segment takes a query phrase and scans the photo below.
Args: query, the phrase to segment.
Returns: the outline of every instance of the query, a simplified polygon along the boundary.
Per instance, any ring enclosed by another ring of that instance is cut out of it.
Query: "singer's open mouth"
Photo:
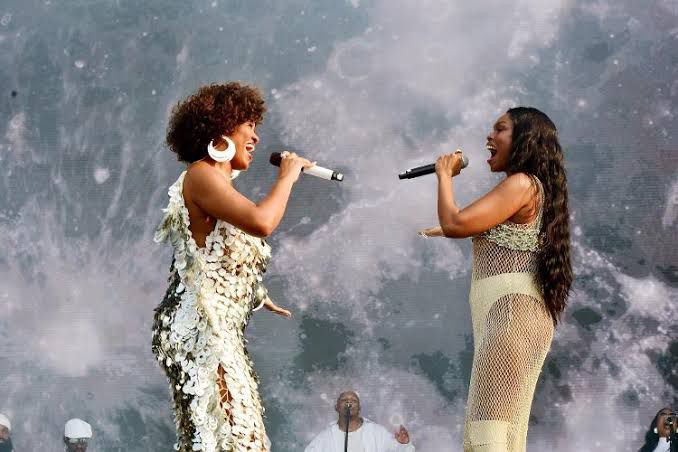
[[[255,150],[255,145],[249,143],[245,145],[245,149],[251,156],[254,152]]]
[[[493,158],[494,156],[497,152],[496,147],[495,149],[494,145],[488,144],[487,143],[486,148],[491,154]]]

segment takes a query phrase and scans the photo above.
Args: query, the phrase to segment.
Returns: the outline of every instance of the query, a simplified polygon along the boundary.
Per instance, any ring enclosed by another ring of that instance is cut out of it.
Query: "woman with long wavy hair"
[[[469,298],[474,336],[474,356],[466,411],[464,450],[490,452],[525,451],[529,416],[535,386],[553,337],[554,329],[566,304],[573,279],[570,256],[570,239],[567,184],[562,152],[555,125],[545,114],[535,108],[517,107],[509,110],[497,120],[487,139],[487,148],[491,155],[488,161],[491,171],[506,173],[506,178],[484,196],[461,210],[455,202],[452,180],[461,170],[461,152],[440,156],[435,164],[438,181],[438,213],[440,226],[421,231],[422,236],[473,237],[473,258],[472,281]]]

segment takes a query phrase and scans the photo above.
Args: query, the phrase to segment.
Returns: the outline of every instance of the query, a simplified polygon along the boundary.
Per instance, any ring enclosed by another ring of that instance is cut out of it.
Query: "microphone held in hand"
[[[343,181],[344,177],[343,174],[338,172],[315,165],[313,167],[306,169],[302,169],[303,173],[307,174],[324,179],[329,180]],[[280,152],[275,152],[270,155],[269,162],[273,165],[279,167],[283,158]]]
[[[435,163],[431,164],[413,168],[406,171],[398,175],[399,179],[409,179],[435,173]],[[462,169],[468,166],[469,162],[468,158],[467,158],[463,153],[461,157],[462,161],[461,167]]]

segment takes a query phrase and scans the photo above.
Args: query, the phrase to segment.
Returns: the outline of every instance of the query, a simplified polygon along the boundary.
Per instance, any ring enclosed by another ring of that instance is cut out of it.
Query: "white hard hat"
[[[65,425],[64,434],[65,438],[92,438],[92,430],[90,424],[78,418],[74,418],[67,421]]]
[[[9,418],[5,415],[0,413],[0,425],[4,426],[9,430],[11,430],[11,424]]]

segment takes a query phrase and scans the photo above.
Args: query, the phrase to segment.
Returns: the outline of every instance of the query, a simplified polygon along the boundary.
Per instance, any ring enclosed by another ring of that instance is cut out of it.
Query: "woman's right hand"
[[[282,159],[280,165],[279,178],[281,179],[289,177],[293,182],[297,182],[302,169],[308,169],[315,165],[315,163],[297,155],[297,153],[285,151],[281,155]]]

